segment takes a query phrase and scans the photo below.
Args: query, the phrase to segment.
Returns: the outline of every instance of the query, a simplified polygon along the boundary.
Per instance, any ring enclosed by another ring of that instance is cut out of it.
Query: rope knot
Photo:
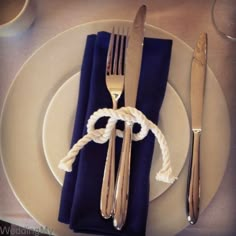
[[[111,135],[112,130],[114,129],[118,120],[130,123],[132,125],[136,123],[142,127],[138,133],[134,133],[132,139],[134,141],[139,141],[145,138],[150,130],[154,134],[158,141],[161,149],[163,162],[161,170],[157,174],[156,179],[164,182],[173,183],[176,178],[172,173],[172,169],[170,164],[169,153],[168,147],[164,136],[158,127],[151,121],[147,119],[147,118],[142,112],[135,108],[131,107],[123,107],[116,110],[104,108],[96,111],[91,115],[88,121],[87,126],[87,134],[80,139],[72,148],[63,159],[59,162],[59,168],[65,171],[72,171],[72,165],[76,157],[79,152],[88,142],[93,141],[100,144],[104,143],[108,141]],[[95,129],[95,125],[98,120],[103,117],[109,117],[108,121],[105,128]],[[123,131],[116,128],[116,136],[123,138]]]

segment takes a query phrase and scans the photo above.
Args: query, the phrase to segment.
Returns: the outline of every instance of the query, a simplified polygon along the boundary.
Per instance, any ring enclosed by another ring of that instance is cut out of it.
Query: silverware
[[[126,51],[125,64],[125,106],[135,107],[140,73],[142,55],[144,32],[144,24],[146,16],[146,6],[144,5],[139,8],[139,9],[136,15],[128,40],[128,46]],[[115,189],[114,212],[114,216],[113,225],[117,230],[121,230],[126,220],[127,210],[128,206],[129,188],[130,165],[132,136],[132,124],[126,122],[125,124],[124,139],[123,139],[121,155],[119,164],[117,177]]]
[[[117,109],[117,104],[120,97],[123,91],[124,83],[124,75],[123,71],[122,66],[124,59],[124,52],[125,54],[124,47],[125,42],[124,29],[121,36],[118,29],[116,36],[113,28],[110,39],[107,57],[106,76],[106,85],[108,89],[112,99],[113,109]],[[109,141],[107,154],[105,166],[104,171],[102,187],[101,191],[100,208],[101,213],[104,218],[109,218],[112,216],[113,208],[114,193],[115,177],[115,138],[116,136],[115,131],[115,127],[112,131],[111,137]]]
[[[201,33],[198,41],[195,48],[193,58],[191,72],[191,111],[193,143],[192,144],[192,153],[189,172],[187,188],[187,197],[186,202],[187,218],[190,224],[194,224],[197,222],[199,213],[200,193],[200,141],[202,129],[202,119],[204,96],[204,89],[206,73],[207,53],[207,33]]]

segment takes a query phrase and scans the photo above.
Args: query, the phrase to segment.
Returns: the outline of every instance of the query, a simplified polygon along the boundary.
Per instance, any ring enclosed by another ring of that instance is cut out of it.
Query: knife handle
[[[197,222],[199,213],[200,195],[200,140],[201,130],[193,130],[193,138],[192,155],[190,163],[188,179],[187,188],[187,199],[186,204],[187,218],[190,224],[194,224]]]
[[[115,127],[112,131],[110,140],[109,141],[107,154],[104,171],[102,186],[101,190],[100,207],[101,214],[103,218],[107,219],[111,217],[113,213],[113,206],[114,192],[115,172],[115,137],[116,139]]]
[[[125,128],[121,154],[119,165],[115,189],[114,210],[113,223],[114,227],[118,230],[121,230],[126,220],[127,210],[128,206],[129,190],[130,169],[131,155],[132,133],[132,125],[127,123],[125,123]]]

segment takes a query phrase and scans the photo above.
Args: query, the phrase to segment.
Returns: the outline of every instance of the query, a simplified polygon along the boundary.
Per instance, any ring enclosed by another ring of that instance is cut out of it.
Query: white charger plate
[[[43,125],[43,132],[42,136],[43,140],[43,146],[47,162],[54,176],[61,185],[63,184],[64,176],[65,172],[59,169],[58,166],[60,159],[66,155],[70,148],[71,139],[72,135],[76,109],[77,105],[79,84],[80,80],[80,73],[77,73],[65,82],[58,90],[53,97],[47,109]],[[186,160],[189,147],[190,137],[190,128],[187,113],[181,100],[171,85],[167,84],[167,87],[162,107],[161,106],[159,127],[167,139],[174,176],[178,176]],[[160,170],[162,163],[161,159],[162,159],[158,141],[156,141],[155,145],[150,178],[150,202],[163,193],[172,185],[165,183],[156,181],[155,179],[156,173]],[[178,121],[172,119],[176,114],[178,117]],[[182,133],[183,138],[179,139],[179,133]]]
[[[5,172],[13,192],[26,211],[39,223],[50,228],[58,235],[75,235],[69,230],[67,225],[62,224],[57,221],[58,209],[60,198],[61,186],[55,179],[48,167],[44,154],[42,142],[42,134],[43,122],[46,110],[50,101],[58,89],[67,79],[80,70],[83,54],[77,53],[83,51],[87,34],[95,33],[104,30],[109,31],[113,26],[130,25],[129,21],[99,21],[78,26],[60,34],[46,43],[40,48],[27,60],[18,73],[9,90],[3,109],[1,119],[1,154]],[[222,179],[228,159],[230,140],[230,126],[228,110],[223,93],[212,71],[208,67],[207,74],[204,109],[202,141],[201,146],[201,201],[200,205],[201,211],[205,209],[216,192]],[[178,181],[161,196],[150,203],[147,226],[147,236],[162,235],[174,235],[188,225],[185,213],[185,203],[186,181],[188,169],[187,161],[180,175]],[[173,46],[169,76],[169,82],[178,93],[184,104],[189,115],[190,111],[189,85],[192,51],[193,50],[182,41],[169,33],[146,24],[146,36],[173,39]],[[178,117],[176,113],[172,118],[177,122]],[[183,138],[183,134],[179,133],[179,139]]]

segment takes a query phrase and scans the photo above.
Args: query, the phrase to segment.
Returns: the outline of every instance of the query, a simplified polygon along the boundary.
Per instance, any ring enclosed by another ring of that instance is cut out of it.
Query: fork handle
[[[131,124],[125,123],[125,128],[121,154],[119,165],[115,189],[114,209],[113,224],[114,226],[117,230],[121,230],[126,220],[127,210],[128,206],[129,190],[130,168],[131,156],[132,132],[132,126]]]
[[[101,215],[106,219],[110,218],[112,216],[113,210],[114,189],[115,176],[114,171],[115,173],[115,140],[116,136],[115,131],[115,127],[112,131],[108,146],[108,148],[105,165],[103,179],[101,191],[100,206]]]

